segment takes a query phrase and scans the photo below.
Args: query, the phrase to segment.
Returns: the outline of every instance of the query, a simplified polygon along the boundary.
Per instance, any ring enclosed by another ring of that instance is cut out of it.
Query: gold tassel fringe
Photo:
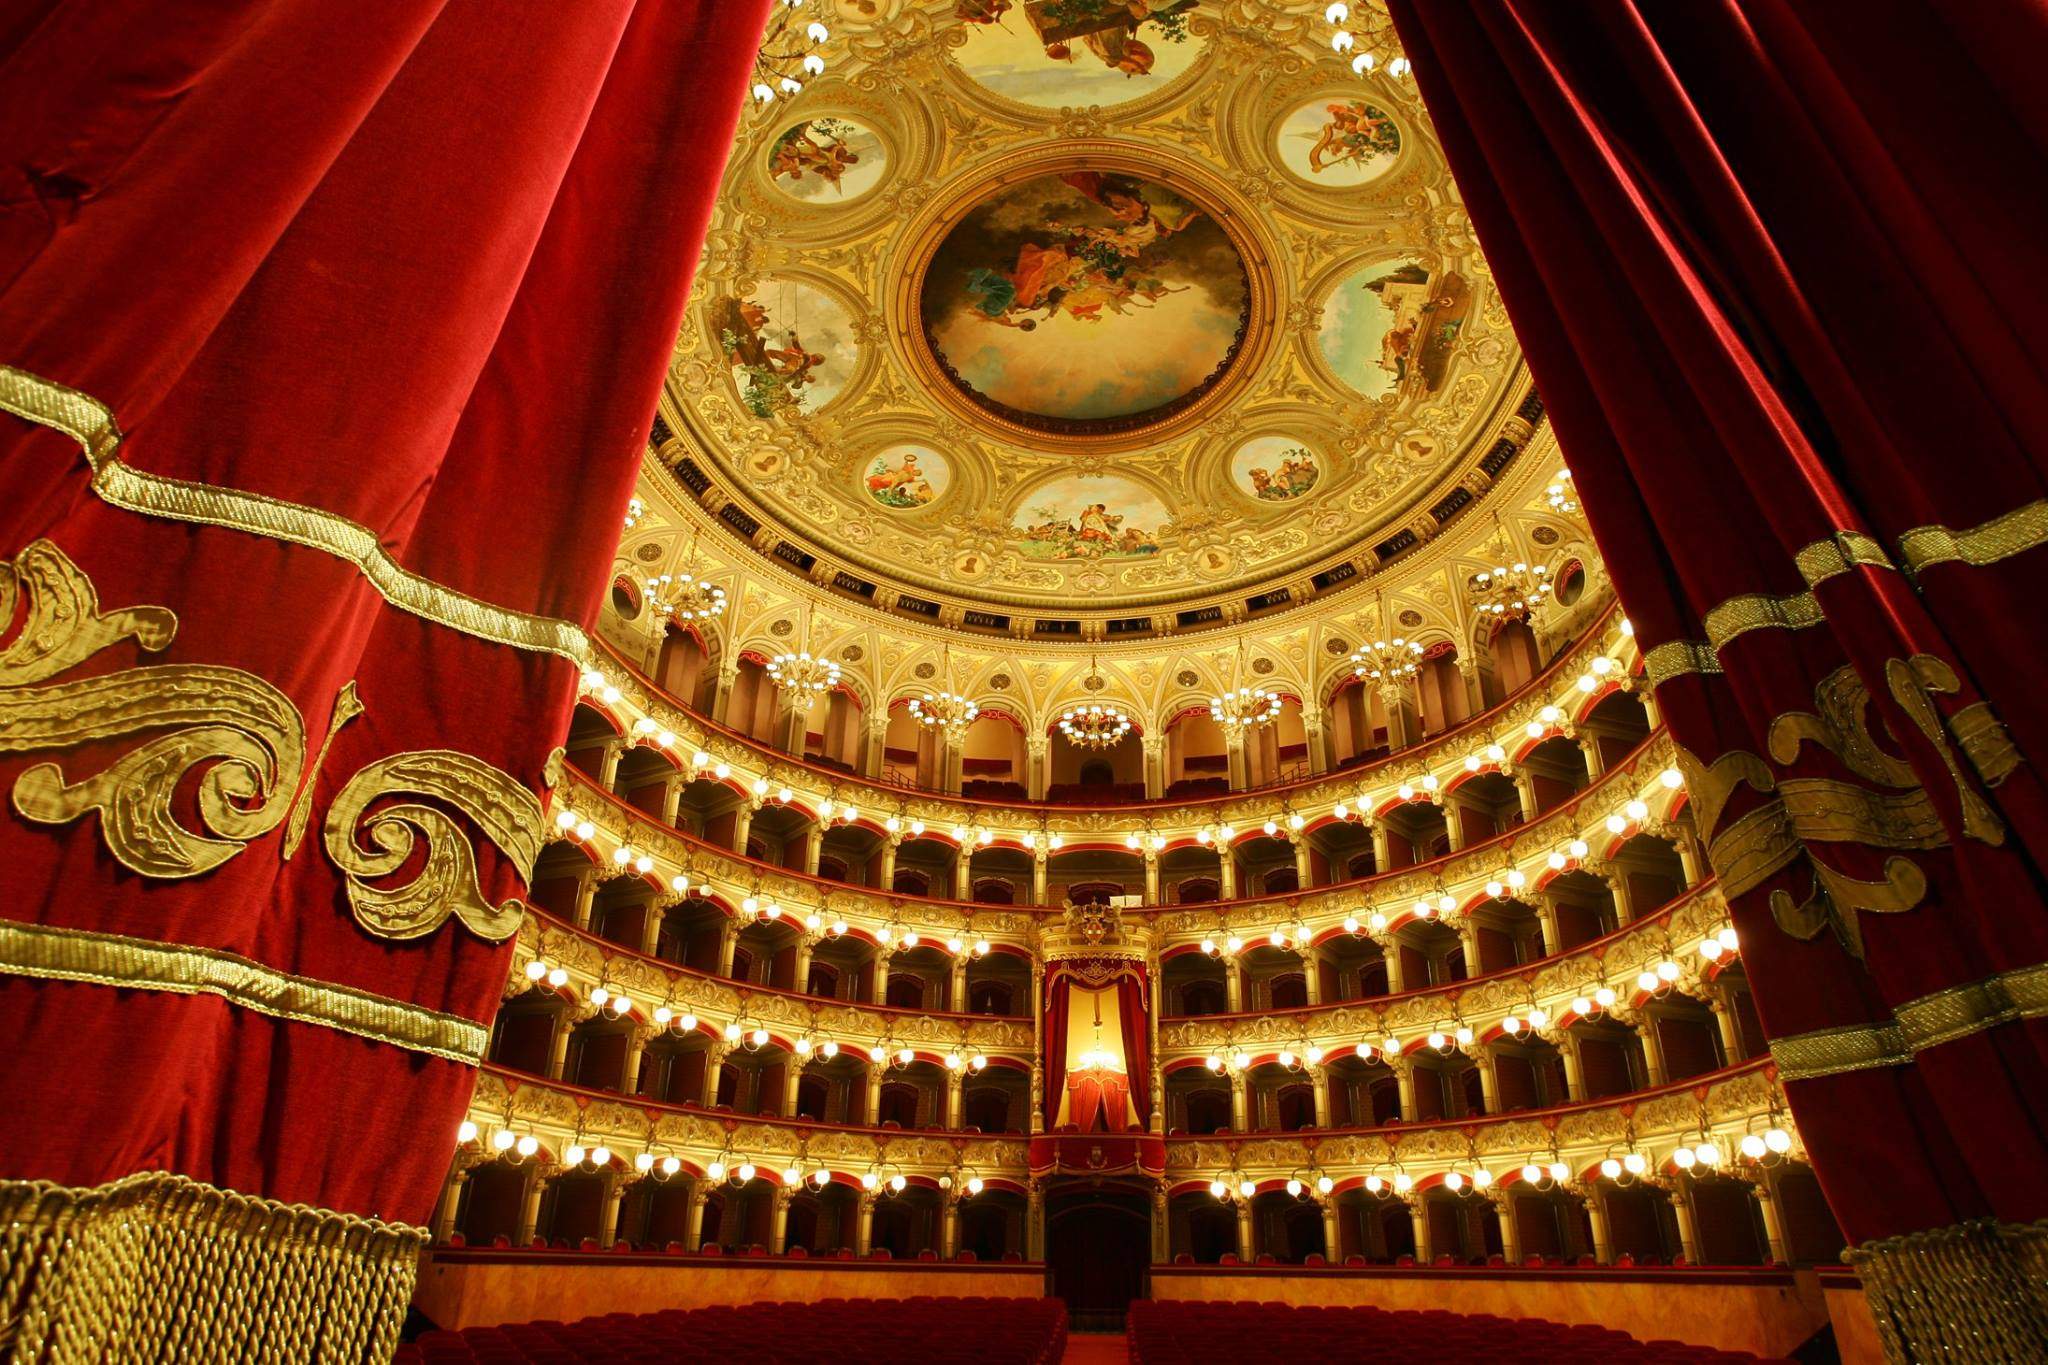
[[[2036,1362],[2048,1357],[2048,1221],[2012,1225],[1986,1219],[1856,1245],[1842,1256],[1859,1274],[1888,1357],[1892,1362]]]
[[[175,1174],[144,1172],[89,1190],[31,1181],[0,1181],[0,1358],[13,1362],[277,1361],[386,1362],[394,1354],[428,1230],[239,1194]]]

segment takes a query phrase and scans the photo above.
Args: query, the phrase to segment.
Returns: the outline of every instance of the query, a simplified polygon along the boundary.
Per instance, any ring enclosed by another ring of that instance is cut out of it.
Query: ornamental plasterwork
[[[1471,471],[1527,390],[1519,353],[1412,83],[1354,76],[1330,58],[1316,15],[1257,0],[1203,0],[1171,21],[1151,19],[1040,47],[1037,9],[1019,5],[989,24],[952,0],[920,0],[837,17],[830,73],[800,95],[745,114],[677,349],[664,409],[686,453],[760,521],[880,582],[948,603],[1118,614],[1249,592],[1349,556],[1371,565],[1369,547],[1413,521]],[[1154,374],[1205,343],[1204,307],[1218,304],[1241,265],[1251,301],[1218,372],[1175,398]],[[1045,413],[1021,429],[965,377],[959,390],[933,367],[977,362],[993,346],[1004,401]],[[1064,346],[1089,357],[1078,380],[1052,364]],[[1139,407],[1154,385],[1186,411]],[[1096,407],[1137,413],[1111,432]]]
[[[745,651],[771,655],[787,648],[810,600],[807,647],[844,661],[845,681],[872,715],[930,685],[915,673],[919,665],[947,668],[954,688],[1016,719],[1028,733],[1043,733],[1061,708],[1084,697],[1105,696],[1129,708],[1146,730],[1240,681],[1240,639],[1247,667],[1271,660],[1258,681],[1318,707],[1349,675],[1348,651],[1362,640],[1392,630],[1431,648],[1446,643],[1474,667],[1492,667],[1479,642],[1487,627],[1469,607],[1470,577],[1512,555],[1545,564],[1555,573],[1574,561],[1586,568],[1586,588],[1574,606],[1555,609],[1539,626],[1549,638],[1570,639],[1613,599],[1611,585],[1581,521],[1551,511],[1543,493],[1561,463],[1547,424],[1490,492],[1485,517],[1465,516],[1368,582],[1308,607],[1225,630],[1173,637],[1050,642],[964,634],[939,623],[916,622],[852,599],[804,587],[788,567],[731,542],[728,529],[658,471],[642,481],[647,511],[621,543],[614,571],[634,583],[658,571],[709,576],[728,590],[729,610],[702,630],[719,665],[731,668]],[[599,629],[630,658],[651,667],[661,624],[648,612],[629,622],[606,610]],[[1094,666],[1107,682],[1099,694],[1081,686]],[[1547,703],[1534,697],[1523,704],[1532,711]]]

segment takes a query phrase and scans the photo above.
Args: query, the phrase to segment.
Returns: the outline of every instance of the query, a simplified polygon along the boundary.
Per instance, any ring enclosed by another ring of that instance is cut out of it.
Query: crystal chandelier
[[[807,709],[816,697],[833,689],[840,682],[841,670],[838,663],[821,655],[813,655],[806,647],[777,654],[767,663],[766,670],[772,683],[794,702]],[[808,638],[808,603],[806,605],[804,638]]]
[[[1529,621],[1540,608],[1542,598],[1550,588],[1549,569],[1517,560],[1475,574],[1470,583],[1470,597],[1475,610],[1498,623],[1508,621]],[[1512,551],[1507,536],[1496,514],[1496,535],[1503,559]]]
[[[1324,16],[1332,30],[1329,39],[1332,50],[1341,56],[1351,52],[1350,67],[1355,75],[1366,76],[1383,67],[1377,48],[1384,47],[1396,54],[1385,61],[1383,69],[1390,77],[1403,78],[1412,72],[1412,63],[1399,52],[1398,40],[1390,17],[1385,13],[1383,4],[1370,4],[1363,0],[1353,4],[1335,0],[1325,9]],[[1365,45],[1359,46],[1361,34]]]
[[[646,579],[646,590],[649,603],[657,613],[675,621],[707,620],[723,613],[727,605],[727,591],[708,580],[697,577],[691,569],[679,575],[664,574]],[[693,569],[697,561],[697,544],[699,532],[693,532],[691,558]]]
[[[1541,600],[1549,588],[1548,569],[1541,565],[1532,565],[1518,561],[1510,565],[1500,566],[1474,575],[1470,589],[1474,608],[1482,614],[1500,620],[1529,621],[1540,607]]]
[[[751,94],[762,105],[770,104],[779,96],[793,96],[802,90],[804,79],[821,75],[825,69],[824,59],[815,49],[829,38],[829,31],[823,23],[814,19],[802,24],[798,11],[804,7],[805,0],[781,0],[781,11],[770,21],[755,59]]]
[[[934,691],[926,691],[910,700],[908,708],[913,718],[946,734],[957,733],[973,722],[978,714],[978,705],[961,694],[942,688]],[[941,669],[942,676],[950,683],[950,651],[948,646]]]
[[[1423,651],[1419,643],[1397,636],[1390,639],[1377,638],[1362,644],[1348,656],[1356,677],[1381,685],[1397,684],[1412,678],[1417,674]],[[1380,595],[1379,612],[1383,628],[1387,618],[1383,590]]]
[[[1209,699],[1211,718],[1230,732],[1248,731],[1275,720],[1281,712],[1282,700],[1278,694],[1266,688],[1241,685]],[[1244,646],[1241,637],[1238,643],[1239,676],[1242,677]]]
[[[1580,506],[1572,473],[1568,468],[1561,468],[1546,491],[1547,502],[1551,509],[1561,515],[1570,515],[1578,511]]]
[[[1068,708],[1061,713],[1057,722],[1060,731],[1072,744],[1089,749],[1106,749],[1118,743],[1132,728],[1132,720],[1121,708],[1105,702],[1088,702]],[[1083,683],[1085,689],[1092,692],[1101,689],[1103,682],[1096,660],[1091,656],[1090,670]]]

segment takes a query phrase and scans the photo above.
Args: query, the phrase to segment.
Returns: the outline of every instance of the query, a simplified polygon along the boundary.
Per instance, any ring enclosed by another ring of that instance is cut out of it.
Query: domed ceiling
[[[1425,538],[1490,485],[1478,464],[1529,391],[1519,352],[1411,82],[1357,74],[1330,52],[1320,8],[1214,0],[830,0],[830,70],[798,95],[746,115],[677,350],[667,406],[687,452],[759,522],[895,588],[971,608],[1118,611],[1205,600],[1316,575],[1409,528]]]

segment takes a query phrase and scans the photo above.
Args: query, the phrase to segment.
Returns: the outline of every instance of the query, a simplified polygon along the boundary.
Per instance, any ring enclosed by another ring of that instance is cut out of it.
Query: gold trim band
[[[1772,1041],[1769,1049],[1783,1081],[1794,1081],[1911,1063],[1920,1052],[2019,1020],[2048,1017],[2048,963],[1928,994],[1896,1008],[1892,1023],[1848,1026],[1813,1031]]]
[[[248,492],[188,482],[138,470],[120,461],[121,434],[111,410],[96,399],[13,367],[0,364],[0,409],[68,436],[79,444],[93,471],[91,486],[104,501],[128,511],[180,522],[218,526],[320,550],[354,564],[376,591],[395,607],[459,632],[516,648],[555,654],[581,664],[590,656],[589,636],[573,622],[519,612],[480,600],[406,570],[383,549],[371,529],[329,511]]]
[[[119,1360],[386,1362],[396,1347],[428,1234],[425,1229],[240,1194],[172,1173],[144,1172],[89,1189],[25,1180],[0,1180],[0,1348],[11,1360],[83,1365]]]
[[[1980,525],[1960,532],[1936,524],[1908,530],[1899,539],[1909,570],[1916,574],[1935,564],[1956,562],[1982,567],[2048,543],[2048,498],[2024,505]]]
[[[1715,606],[1701,619],[1708,640],[1673,640],[1644,651],[1645,670],[1653,688],[1679,676],[1723,674],[1717,652],[1744,633],[1765,628],[1799,630],[1823,623],[1825,615],[1811,589],[1858,566],[1902,571],[1878,540],[1860,532],[1842,530],[1802,548],[1793,559],[1809,591],[1781,597],[1759,594],[1737,595]],[[1898,537],[1904,572],[1913,577],[1932,565],[1955,562],[1982,567],[2048,543],[2048,498],[2024,505],[1971,529],[1959,531],[1938,524],[1911,529]]]
[[[330,1028],[379,1042],[473,1066],[482,1060],[490,1030],[475,1021],[349,987],[285,973],[233,953],[92,931],[0,920],[0,973],[180,994],[211,994],[238,1006],[275,1017]]]
[[[1858,1271],[1887,1360],[1998,1364],[2040,1360],[2043,1340],[2048,1340],[2048,1220],[2023,1225],[1982,1219],[1857,1244],[1842,1253],[1842,1260]]]

